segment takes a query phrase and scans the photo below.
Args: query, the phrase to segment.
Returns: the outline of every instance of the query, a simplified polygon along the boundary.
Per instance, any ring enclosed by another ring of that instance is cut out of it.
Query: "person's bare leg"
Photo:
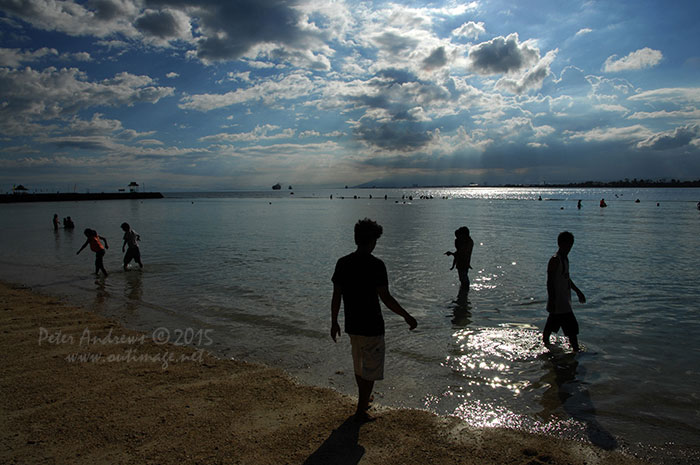
[[[374,383],[374,381],[366,380],[355,374],[356,381],[358,388],[358,403],[355,418],[358,421],[371,421],[374,419],[365,412],[369,407],[370,399]]]
[[[571,346],[574,352],[579,352],[580,350],[578,343],[578,341],[577,336],[570,336],[569,339]]]

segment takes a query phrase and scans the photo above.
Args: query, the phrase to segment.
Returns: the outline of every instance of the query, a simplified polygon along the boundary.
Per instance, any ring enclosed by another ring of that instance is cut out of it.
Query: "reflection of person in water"
[[[549,261],[547,271],[547,291],[548,295],[547,310],[549,314],[543,333],[543,341],[546,346],[550,346],[550,334],[562,328],[564,333],[568,338],[574,352],[578,352],[579,348],[577,336],[579,331],[578,324],[571,305],[571,289],[577,294],[580,303],[585,303],[586,299],[583,293],[578,289],[569,276],[569,264],[568,255],[574,243],[574,237],[572,233],[565,231],[560,233],[557,240],[559,248],[557,252]]]
[[[375,380],[383,380],[385,346],[384,341],[384,324],[379,298],[393,312],[403,317],[411,330],[417,326],[417,322],[394,298],[389,292],[387,272],[383,261],[371,255],[382,232],[382,227],[372,220],[366,218],[355,225],[354,234],[357,247],[356,251],[339,259],[332,277],[333,291],[331,306],[332,323],[331,328],[331,336],[335,342],[341,331],[338,320],[342,300],[344,306],[345,324],[345,331],[350,337],[355,375],[359,395],[355,419],[358,423],[373,420],[367,413]]]
[[[596,409],[590,394],[583,379],[586,372],[585,367],[576,360],[574,354],[554,354],[550,353],[543,356],[547,361],[544,366],[546,372],[535,386],[549,386],[542,394],[541,403],[543,410],[539,415],[547,422],[551,421],[551,417],[561,407],[572,418],[584,424],[586,433],[591,443],[605,450],[612,450],[618,447],[617,441],[596,418]]]
[[[469,287],[461,284],[458,294],[453,311],[454,318],[451,321],[454,326],[465,327],[471,323],[471,307],[468,300]]]
[[[471,259],[474,243],[470,235],[469,229],[465,226],[455,229],[455,252],[447,251],[445,255],[454,257],[451,270],[457,268],[459,280],[461,285],[466,287],[467,293],[469,289],[469,284],[468,272],[471,267]]]

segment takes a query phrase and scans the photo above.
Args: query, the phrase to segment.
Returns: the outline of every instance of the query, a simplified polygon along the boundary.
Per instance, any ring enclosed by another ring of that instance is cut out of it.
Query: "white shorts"
[[[384,335],[376,336],[367,336],[355,335],[349,334],[352,347],[352,354],[355,374],[364,380],[371,381],[382,380],[383,376],[385,353],[385,348]]]

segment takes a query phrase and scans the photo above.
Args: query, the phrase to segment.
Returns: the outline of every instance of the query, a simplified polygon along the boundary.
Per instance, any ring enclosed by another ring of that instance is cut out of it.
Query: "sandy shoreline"
[[[3,375],[0,379],[0,463],[118,463],[363,464],[636,464],[645,462],[583,444],[509,430],[469,428],[458,420],[416,410],[375,408],[376,421],[360,426],[351,421],[355,400],[329,389],[300,385],[279,369],[229,360],[222,360],[197,347],[157,343],[141,333],[123,328],[117,322],[19,287],[0,283],[2,337],[0,354]]]

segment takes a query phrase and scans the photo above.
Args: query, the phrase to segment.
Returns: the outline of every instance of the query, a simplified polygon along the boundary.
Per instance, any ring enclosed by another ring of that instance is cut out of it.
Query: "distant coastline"
[[[159,199],[165,197],[159,192],[115,192],[113,193],[24,193],[0,194],[0,203],[42,202],[75,201],[98,200],[151,199]]]
[[[556,183],[550,184],[546,183],[536,184],[476,184],[454,185],[426,185],[400,186],[393,186],[377,184],[364,184],[353,187],[362,189],[371,188],[545,188],[649,188],[700,188],[700,179],[692,181],[682,181],[673,179],[669,181],[665,180],[660,180],[656,181],[650,180],[626,179],[615,181],[606,182],[598,181],[589,181],[574,183]]]

